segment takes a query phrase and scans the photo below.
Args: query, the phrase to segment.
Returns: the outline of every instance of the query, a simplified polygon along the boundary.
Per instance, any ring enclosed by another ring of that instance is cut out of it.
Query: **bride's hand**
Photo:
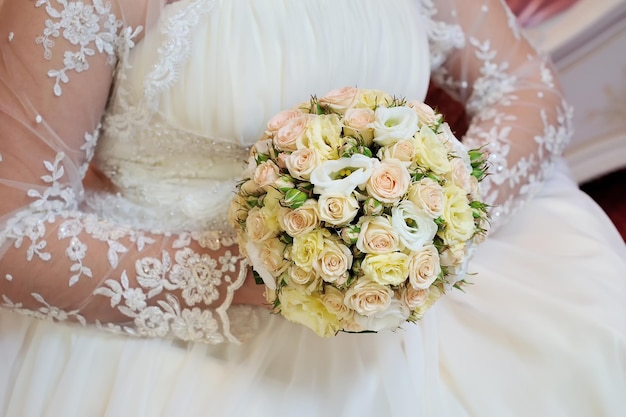
[[[269,305],[264,296],[265,286],[257,284],[253,276],[251,268],[249,268],[247,276],[242,286],[234,293],[233,305],[242,304],[261,306],[269,308]]]

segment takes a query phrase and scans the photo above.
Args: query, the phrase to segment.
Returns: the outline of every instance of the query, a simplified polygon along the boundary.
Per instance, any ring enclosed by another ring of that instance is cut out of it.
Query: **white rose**
[[[392,330],[397,328],[408,319],[410,312],[409,308],[403,303],[400,300],[394,299],[386,310],[372,314],[368,316],[356,315],[354,317],[355,322],[364,330],[372,331],[376,332],[387,329]]]
[[[450,171],[451,167],[448,158],[448,152],[446,148],[439,140],[434,132],[428,126],[423,126],[416,138],[416,149],[417,147],[416,159],[419,164],[431,170],[438,175],[442,175]]]
[[[410,175],[407,169],[401,161],[394,159],[385,159],[373,167],[371,174],[366,184],[366,189],[371,196],[384,203],[395,203],[401,199],[407,191],[411,181]]]
[[[347,158],[342,158],[335,160],[329,160],[323,162],[313,169],[310,177],[310,181],[314,186],[314,192],[318,194],[331,193],[345,195],[350,195],[358,186],[366,183],[370,176],[373,168],[377,160],[360,154],[355,154]]]
[[[343,285],[347,279],[347,271],[352,267],[353,256],[349,249],[341,243],[334,240],[326,239],[323,247],[318,256],[317,261],[313,263],[313,268],[321,277],[325,281],[329,283],[334,283],[338,285]]]
[[[296,209],[290,209],[282,206],[279,210],[278,221],[281,228],[283,230],[288,234],[293,237],[307,233],[312,231],[319,226],[320,222],[318,212],[318,205],[316,200],[312,199],[308,199],[303,205]]]
[[[425,103],[416,100],[412,100],[407,102],[407,106],[412,109],[417,113],[420,127],[423,125],[428,125],[430,126],[435,125],[440,121],[441,116],[435,113],[434,109]]]
[[[361,267],[365,276],[369,279],[381,285],[399,285],[406,281],[408,274],[408,255],[401,252],[394,252],[383,254],[367,254],[362,262]]]
[[[388,146],[400,140],[409,139],[413,137],[418,130],[418,116],[413,110],[407,107],[393,107],[389,108],[380,106],[375,111],[375,121],[373,122],[374,134],[374,142],[382,146]]]
[[[315,150],[305,148],[303,149],[299,149],[290,154],[285,161],[286,166],[291,176],[298,179],[304,180],[308,180],[313,170],[317,167],[320,162],[320,158],[318,154]]]
[[[347,110],[344,117],[344,134],[347,136],[351,136],[362,139],[365,145],[370,145],[372,141],[374,132],[372,124],[375,119],[375,114],[373,110],[369,108],[353,108]]]
[[[303,116],[301,117],[292,119],[277,131],[273,138],[273,142],[277,149],[284,151],[295,151],[297,148],[296,142],[303,134],[307,125],[307,118]]]
[[[369,316],[386,310],[389,306],[394,295],[393,291],[388,287],[366,279],[360,279],[346,291],[344,299],[344,304],[358,313],[365,316]]]
[[[331,91],[327,93],[318,100],[320,104],[329,106],[333,110],[337,112],[344,113],[347,108],[351,107],[355,103],[359,90],[354,87],[347,86],[337,89]]]
[[[375,216],[373,217],[363,217],[360,221],[360,231],[356,242],[356,246],[361,252],[366,253],[380,254],[394,252],[400,248],[400,243],[399,238],[390,221],[386,216]]]
[[[357,215],[359,208],[359,203],[354,195],[345,196],[341,194],[333,193],[323,193],[318,200],[318,211],[320,220],[325,222],[334,226],[344,226],[352,221]]]
[[[434,245],[426,245],[421,250],[411,253],[408,260],[409,280],[412,287],[416,289],[427,289],[435,281],[441,272],[441,268],[439,254]]]
[[[412,184],[409,188],[407,198],[414,204],[421,209],[432,218],[435,219],[442,215],[445,202],[445,198],[442,186],[437,182],[427,177],[426,177]]]
[[[278,179],[280,175],[280,171],[278,166],[271,160],[268,160],[263,162],[257,166],[252,179],[261,187],[265,187],[273,184]]]
[[[426,243],[431,243],[438,229],[437,224],[423,211],[410,201],[404,200],[392,208],[392,224],[397,232],[401,241],[405,247],[412,251],[420,250]]]

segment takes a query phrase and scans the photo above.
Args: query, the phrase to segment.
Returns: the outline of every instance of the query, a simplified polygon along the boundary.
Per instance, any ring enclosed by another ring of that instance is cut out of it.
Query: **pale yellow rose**
[[[322,301],[326,306],[328,310],[339,318],[342,322],[346,321],[350,321],[354,313],[355,312],[345,305],[344,300],[344,293],[338,289],[331,285],[324,285],[324,291],[321,297]]]
[[[374,111],[369,108],[353,108],[347,110],[344,117],[344,134],[347,136],[351,136],[362,139],[365,145],[367,146],[371,145],[374,134],[372,124],[375,120]]]
[[[285,286],[280,292],[279,296],[281,313],[288,320],[305,326],[311,329],[320,337],[330,337],[335,335],[340,329],[339,317],[331,313],[321,299],[320,294],[316,293],[310,294],[306,294],[300,291]]]
[[[438,139],[435,133],[429,128],[424,125],[416,136],[416,146],[417,150],[416,159],[418,163],[431,170],[438,175],[442,175],[451,170],[450,162],[448,159],[448,153],[446,148]]]
[[[356,100],[359,89],[353,87],[347,86],[329,92],[319,99],[319,104],[329,106],[333,110],[340,113],[344,113],[348,108],[352,107]]]
[[[280,175],[280,171],[278,166],[271,160],[268,160],[263,162],[257,166],[252,178],[260,187],[264,187],[268,186],[273,185]]]
[[[338,285],[343,285],[347,281],[348,275],[348,270],[352,267],[353,256],[350,250],[343,244],[333,239],[325,239],[323,247],[318,256],[317,260],[313,263],[313,267],[316,273],[326,282]]]
[[[426,289],[435,281],[441,272],[441,268],[439,254],[434,245],[426,245],[420,250],[410,254],[408,262],[409,280],[410,286],[416,289]]]
[[[430,178],[426,177],[410,185],[407,196],[408,200],[424,211],[429,216],[434,219],[440,217],[443,213],[445,202],[445,197],[442,185]]]
[[[471,238],[474,232],[474,221],[472,208],[470,207],[466,192],[462,189],[452,184],[447,184],[444,188],[444,194],[446,197],[446,202],[442,216],[446,223],[446,227],[443,231],[442,236],[447,245],[466,241]]]
[[[308,294],[321,289],[322,283],[321,277],[320,277],[313,271],[307,271],[295,265],[291,265],[288,269],[287,279],[287,284],[292,287]]]
[[[360,230],[356,244],[357,249],[364,253],[380,254],[393,252],[401,248],[400,241],[398,235],[391,224],[390,220],[385,216],[368,216],[360,219]]]
[[[299,137],[297,141],[297,149],[308,148],[316,151],[322,160],[333,160],[339,158],[338,149],[343,145],[341,134],[342,126],[338,116],[335,114],[322,114],[308,119],[308,122],[304,134]]]
[[[294,237],[293,244],[291,250],[291,259],[295,264],[306,271],[313,271],[313,263],[316,262],[323,248],[325,238],[330,237],[330,232],[325,229],[318,229],[306,234]]]
[[[408,255],[401,252],[394,252],[385,254],[370,254],[366,255],[361,265],[365,277],[381,285],[399,285],[406,281],[408,277]]]
[[[276,132],[273,138],[273,142],[277,149],[284,151],[295,151],[297,148],[297,140],[303,135],[307,125],[307,118],[303,116],[290,120]]]
[[[358,212],[359,204],[355,196],[351,194],[346,196],[341,194],[325,193],[320,196],[318,200],[318,211],[320,220],[334,226],[343,226],[349,223],[354,219]]]
[[[415,100],[410,101],[405,104],[411,108],[417,113],[420,127],[424,125],[432,126],[437,124],[441,118],[441,115],[438,115],[434,110],[434,109],[425,103]]]
[[[366,189],[369,195],[384,203],[394,203],[399,201],[406,193],[411,181],[410,175],[406,167],[399,160],[393,159],[386,159],[375,165],[369,178],[366,184]]]
[[[304,148],[303,149],[299,149],[290,154],[286,159],[286,166],[291,176],[298,179],[304,180],[308,180],[312,172],[320,163],[321,159],[317,151],[312,149]]]
[[[378,152],[377,155],[380,160],[395,159],[403,162],[406,167],[413,163],[416,157],[416,150],[415,139],[403,139],[405,140],[400,140],[389,146],[381,147]]]
[[[295,109],[288,109],[290,110],[285,110],[278,113],[269,120],[267,124],[267,132],[269,136],[275,133],[284,126],[292,119],[301,118],[304,114],[301,110]]]
[[[409,285],[400,291],[400,297],[403,302],[412,310],[413,310],[423,305],[427,302],[430,290],[428,289],[416,289]]]
[[[249,210],[246,220],[246,225],[245,227],[247,236],[251,241],[258,242],[268,239],[277,235],[279,230],[277,226],[271,219],[266,217],[266,212],[257,206]]]
[[[316,228],[320,225],[318,210],[317,201],[313,199],[308,199],[303,205],[296,209],[290,209],[282,206],[279,210],[278,219],[280,227],[288,234],[293,237],[312,232]]]
[[[367,89],[361,89],[358,93],[356,102],[354,107],[361,108],[367,108],[374,109],[379,106],[386,106],[392,101],[393,97],[384,91]]]
[[[361,315],[368,316],[384,311],[388,308],[394,295],[393,291],[387,286],[379,284],[371,280],[365,279],[360,279],[348,289],[344,297],[344,304]]]
[[[287,245],[276,238],[271,238],[262,242],[259,248],[259,257],[264,268],[271,273],[273,277],[277,277],[289,267],[289,263],[285,258],[285,252]]]
[[[431,286],[428,293],[428,296],[425,302],[413,310],[412,318],[419,319],[423,318],[424,313],[441,297],[442,293],[440,289],[436,286]]]

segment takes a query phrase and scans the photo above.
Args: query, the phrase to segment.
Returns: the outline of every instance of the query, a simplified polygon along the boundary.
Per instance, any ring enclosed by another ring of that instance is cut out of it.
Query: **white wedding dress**
[[[15,209],[0,212],[0,296],[0,416],[30,416],[332,416],[623,417],[626,413],[626,247],[604,212],[576,187],[559,155],[570,133],[568,108],[562,102],[548,66],[529,49],[499,1],[333,0],[183,0],[167,5],[134,46],[132,28],[115,39],[104,32],[121,33],[105,4],[95,0],[95,11],[111,25],[94,26],[87,13],[81,14],[87,30],[68,34],[70,7],[74,2],[40,0],[37,48],[61,56],[64,48],[79,53],[90,44],[96,55],[118,56],[115,84],[99,136],[90,133],[71,143],[54,133],[53,108],[37,109],[37,97],[25,102],[23,114],[0,106],[0,115],[19,120],[43,147],[31,146],[22,160],[6,140],[0,149],[0,186],[19,194]],[[224,218],[248,147],[260,137],[269,118],[280,110],[345,85],[379,89],[411,99],[424,99],[431,77],[464,102],[473,119],[466,141],[489,145],[494,173],[484,184],[485,197],[493,204],[493,230],[469,263],[470,287],[446,294],[418,324],[407,324],[400,331],[374,334],[342,334],[326,340],[261,308],[230,305],[230,297],[243,278],[237,257],[228,257],[224,249],[232,244]],[[88,69],[42,59],[37,75],[55,101],[76,94],[75,103],[87,102],[89,89],[71,90]],[[80,183],[95,152],[94,164],[115,184],[116,193],[84,191]],[[18,46],[22,28],[2,28],[3,51]],[[37,164],[31,185],[11,163],[16,159]],[[4,71],[0,93],[20,95],[11,81],[17,72]],[[82,117],[82,105],[75,104],[68,119]],[[86,51],[79,62],[95,59]],[[91,42],[61,42],[73,37]],[[58,286],[46,285],[58,276]]]

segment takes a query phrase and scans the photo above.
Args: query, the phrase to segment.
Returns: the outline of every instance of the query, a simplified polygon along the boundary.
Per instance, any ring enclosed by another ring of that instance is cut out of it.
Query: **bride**
[[[54,0],[0,1],[0,351],[0,413],[4,416],[551,416],[626,416],[626,247],[606,216],[572,181],[560,155],[571,134],[571,114],[550,64],[529,45],[510,11],[498,0],[270,0],[90,1]],[[473,286],[446,294],[417,324],[408,324],[398,331],[319,338],[309,330],[269,313],[224,219],[249,146],[259,138],[272,114],[345,85],[378,89],[410,99],[424,99],[431,80],[464,104],[470,119],[464,142],[489,149],[492,171],[481,190],[492,208],[492,229],[468,266]]]

